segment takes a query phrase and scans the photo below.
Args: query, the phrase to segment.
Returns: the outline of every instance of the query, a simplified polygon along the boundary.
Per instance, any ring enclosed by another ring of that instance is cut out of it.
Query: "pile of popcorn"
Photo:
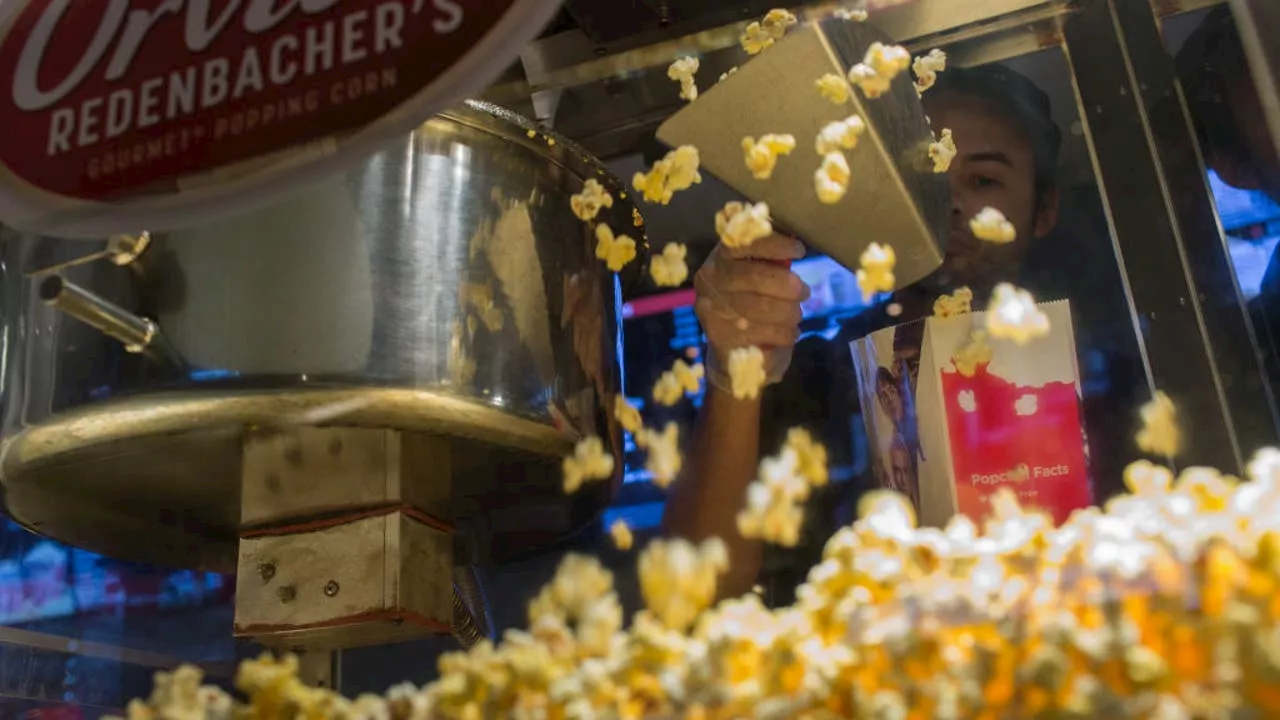
[[[754,594],[712,605],[729,557],[721,541],[653,540],[641,552],[637,562],[645,605],[626,629],[610,573],[593,558],[571,555],[529,609],[529,630],[509,630],[499,645],[487,643],[440,658],[440,679],[420,689],[397,687],[386,696],[348,700],[298,682],[295,661],[264,658],[243,664],[236,682],[248,700],[235,703],[219,690],[201,686],[198,670],[159,673],[152,698],[131,704],[129,718],[331,718],[413,720],[432,718],[1064,718],[1280,718],[1280,451],[1270,448],[1254,456],[1246,483],[1206,468],[1187,468],[1176,481],[1169,469],[1142,461],[1128,468],[1125,479],[1131,492],[1098,509],[1079,511],[1059,528],[1046,515],[1022,509],[1009,491],[994,497],[983,530],[961,515],[942,528],[917,528],[909,502],[889,492],[867,497],[860,520],[836,533],[790,607],[768,610]]]

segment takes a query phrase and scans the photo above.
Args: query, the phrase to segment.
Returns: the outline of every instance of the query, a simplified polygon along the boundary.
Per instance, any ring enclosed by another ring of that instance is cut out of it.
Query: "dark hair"
[[[1199,141],[1206,155],[1217,155],[1240,162],[1249,162],[1250,152],[1239,135],[1237,119],[1227,93],[1235,83],[1250,81],[1249,67],[1240,35],[1229,7],[1221,7],[1211,11],[1186,41],[1175,57],[1175,65],[1185,96],[1193,117]]]
[[[972,68],[951,68],[939,74],[936,86],[928,92],[939,93],[952,92],[982,99],[994,105],[1027,134],[1033,151],[1036,195],[1038,202],[1042,202],[1048,194],[1057,187],[1057,173],[1063,134],[1053,118],[1051,101],[1048,95],[1029,79],[1021,74],[1001,65],[986,65]]]
[[[886,383],[895,388],[897,388],[897,379],[889,369],[884,367],[879,367],[877,371],[876,382],[878,388],[881,383]]]

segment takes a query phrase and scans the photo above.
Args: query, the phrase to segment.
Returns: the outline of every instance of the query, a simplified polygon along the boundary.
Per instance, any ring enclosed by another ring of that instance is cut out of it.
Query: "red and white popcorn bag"
[[[976,312],[949,318],[930,318],[885,329],[851,343],[872,466],[880,485],[909,495],[924,525],[941,526],[958,511],[978,522],[985,518],[990,499],[1000,487],[1013,490],[1025,507],[1040,509],[1061,523],[1075,510],[1092,503],[1082,422],[1079,376],[1069,304],[1062,300],[1037,306],[1050,320],[1050,332],[1023,345],[984,336],[986,313]]]

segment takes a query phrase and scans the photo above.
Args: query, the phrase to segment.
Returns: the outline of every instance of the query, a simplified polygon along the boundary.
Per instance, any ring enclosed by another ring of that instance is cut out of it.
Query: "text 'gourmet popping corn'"
[[[878,293],[894,291],[896,283],[893,271],[896,264],[896,255],[892,247],[872,242],[860,256],[860,266],[856,273],[856,278],[864,300],[868,301]]]
[[[740,38],[740,44],[748,54],[754,56],[771,46],[778,40],[785,36],[787,29],[797,23],[797,18],[791,13],[784,9],[773,9],[768,12],[762,20],[748,24]]]
[[[698,93],[695,75],[699,69],[700,63],[697,57],[684,57],[676,60],[669,66],[667,74],[669,78],[681,84],[680,98],[691,102],[697,99]]]
[[[998,244],[1006,244],[1014,241],[1017,236],[1016,229],[1000,210],[990,207],[986,207],[970,220],[969,227],[975,237],[981,240]]]
[[[705,375],[704,366],[700,363],[690,365],[678,358],[673,364],[671,369],[663,372],[653,387],[652,392],[653,399],[659,404],[668,407],[674,406],[687,394],[692,395],[697,394],[701,388],[701,383]]]
[[[834,534],[791,606],[769,610],[752,594],[713,606],[718,578],[728,568],[727,548],[715,538],[697,546],[679,539],[649,543],[637,563],[645,607],[626,630],[611,574],[594,559],[571,554],[529,608],[530,630],[508,630],[503,641],[441,656],[439,679],[420,689],[400,685],[383,698],[365,696],[353,702],[298,682],[296,661],[264,658],[243,663],[236,685],[249,699],[227,713],[161,713],[161,707],[189,710],[199,671],[159,675],[151,701],[131,705],[132,719],[277,720],[281,718],[389,720],[520,718],[799,718],[805,720],[908,718],[948,720],[1023,718],[1146,720],[1280,717],[1280,450],[1265,449],[1252,458],[1244,484],[1207,468],[1188,468],[1176,481],[1169,469],[1140,460],[1124,472],[1130,494],[1076,513],[1058,528],[1047,515],[1023,509],[1008,489],[995,494],[982,527],[959,515],[942,528],[916,528],[912,507],[901,495],[873,492],[860,503],[860,520]]]
[[[822,155],[856,148],[860,136],[865,132],[866,126],[861,117],[854,115],[843,120],[829,123],[820,131],[815,141],[815,148],[818,154]]]
[[[1011,340],[1020,345],[1025,344],[1031,340],[1047,335],[1050,329],[1048,317],[1040,310],[1031,294],[1008,283],[1000,283],[994,289],[993,296],[986,317],[986,329],[992,338]]]
[[[665,245],[661,254],[652,256],[650,260],[650,275],[657,285],[665,287],[676,287],[684,283],[690,273],[686,263],[687,250],[686,246],[680,243],[671,242]]]
[[[776,457],[762,459],[758,479],[748,486],[746,505],[738,514],[736,520],[738,531],[745,538],[756,539],[786,547],[794,547],[799,543],[805,504],[813,488],[825,486],[828,480],[827,457],[826,449],[801,428],[793,428],[789,432],[781,453]]]
[[[586,179],[582,191],[577,194],[571,196],[570,201],[572,212],[580,219],[584,221],[593,221],[602,208],[610,208],[613,204],[613,197],[596,179]]]
[[[819,168],[815,173],[815,191],[821,203],[828,204],[836,204],[843,198],[847,191],[851,173],[847,160],[842,152],[833,152],[825,154]]]
[[[933,316],[942,319],[954,317],[972,312],[973,291],[968,287],[964,286],[957,289],[954,293],[941,295],[935,301],[933,307]]]
[[[754,399],[758,397],[768,378],[765,366],[765,355],[759,347],[750,346],[741,348],[736,348],[730,351],[727,370],[730,380],[732,394],[738,399]]]
[[[1172,458],[1177,456],[1181,448],[1181,433],[1177,419],[1177,410],[1172,400],[1162,391],[1157,391],[1152,399],[1140,408],[1140,416],[1142,425],[1135,438],[1136,443],[1140,449],[1153,455]]]
[[[750,136],[743,138],[742,142],[745,164],[756,180],[766,180],[770,178],[777,163],[778,157],[790,154],[795,147],[796,142],[793,136],[788,134],[766,134],[758,140]]]
[[[850,88],[848,83],[842,76],[832,73],[827,73],[817,80],[815,84],[821,96],[837,105],[842,105],[848,102],[850,95]]]
[[[636,173],[633,178],[633,186],[646,201],[667,205],[676,192],[685,190],[700,182],[702,177],[699,172],[700,158],[696,147],[685,145],[668,152],[662,160],[657,161],[647,173]]]
[[[940,174],[948,172],[958,152],[950,129],[943,129],[940,138],[930,144],[928,148],[928,155],[933,164],[933,172]]]
[[[592,436],[578,442],[573,454],[564,458],[562,464],[564,480],[564,491],[571,494],[577,491],[587,481],[605,480],[611,477],[614,470],[614,457],[605,451],[601,438]]]
[[[636,257],[636,245],[634,240],[626,235],[615,235],[610,227],[602,223],[597,225],[595,231],[597,242],[595,253],[597,258],[605,262],[606,266],[613,272],[619,272]]]
[[[916,90],[922,94],[936,84],[938,73],[945,71],[947,64],[947,56],[945,52],[939,49],[933,49],[928,54],[916,57],[913,62],[912,67],[913,71],[916,76]]]
[[[715,221],[716,232],[722,243],[731,248],[739,248],[748,246],[757,240],[770,236],[773,232],[768,205],[763,202],[753,204],[734,201],[730,201],[716,214]]]
[[[867,98],[872,99],[878,98],[888,92],[894,79],[911,65],[911,55],[904,47],[874,42],[868,49],[862,62],[853,66],[848,73],[848,78],[851,83],[859,87]]]

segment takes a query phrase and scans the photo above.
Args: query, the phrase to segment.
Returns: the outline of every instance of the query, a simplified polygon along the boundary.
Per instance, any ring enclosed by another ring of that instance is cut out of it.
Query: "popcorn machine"
[[[711,216],[733,192],[710,178],[664,206],[642,202],[618,179],[662,156],[653,132],[686,102],[666,68],[681,57],[698,56],[704,86],[749,59],[739,44],[746,20],[768,10],[770,3],[659,0],[622,6],[591,0],[456,3],[440,0],[335,10],[335,3],[246,3],[225,35],[198,2],[181,11],[108,9],[88,20],[56,2],[11,2],[0,47],[0,123],[12,118],[20,141],[0,140],[4,334],[0,357],[4,443],[0,466],[6,512],[33,531],[113,557],[236,573],[235,633],[280,649],[307,650],[312,680],[331,683],[328,651],[452,632],[465,646],[520,621],[523,608],[494,608],[481,576],[555,545],[595,522],[622,479],[623,433],[612,413],[613,397],[626,389],[619,350],[622,297],[653,290],[642,271],[648,242],[689,244],[692,259],[716,242]],[[1280,138],[1279,64],[1264,38],[1276,18],[1260,0],[1080,0],[870,1],[868,22],[918,56],[941,47],[956,67],[1008,66],[1052,98],[1051,121],[1064,135],[1053,188],[1063,203],[1058,227],[1032,246],[1025,273],[1055,299],[1071,299],[1094,497],[1113,495],[1130,459],[1134,406],[1158,387],[1196,421],[1181,462],[1239,472],[1254,449],[1277,439],[1275,350],[1268,280],[1246,281],[1280,224],[1280,210],[1235,227],[1219,220],[1231,180],[1239,192],[1280,191],[1264,147]],[[616,198],[602,217],[638,240],[641,259],[617,277],[598,262],[591,230],[572,215],[568,198],[594,177]],[[598,436],[618,462],[611,480],[565,497],[559,459],[585,436]],[[81,80],[52,90],[33,68],[45,46],[78,40],[87,47]],[[1225,16],[1243,38],[1239,58],[1207,57],[1213,79],[1187,66],[1205,25]],[[1213,97],[1234,99],[1250,97],[1261,113],[1229,107],[1219,116],[1263,118],[1234,135],[1255,146],[1214,147]],[[140,68],[158,60],[162,24],[171,22],[190,62],[154,79]],[[859,5],[826,2],[793,9],[804,23]],[[1251,68],[1253,83],[1223,91],[1216,83]],[[492,25],[469,26],[488,9]]]

